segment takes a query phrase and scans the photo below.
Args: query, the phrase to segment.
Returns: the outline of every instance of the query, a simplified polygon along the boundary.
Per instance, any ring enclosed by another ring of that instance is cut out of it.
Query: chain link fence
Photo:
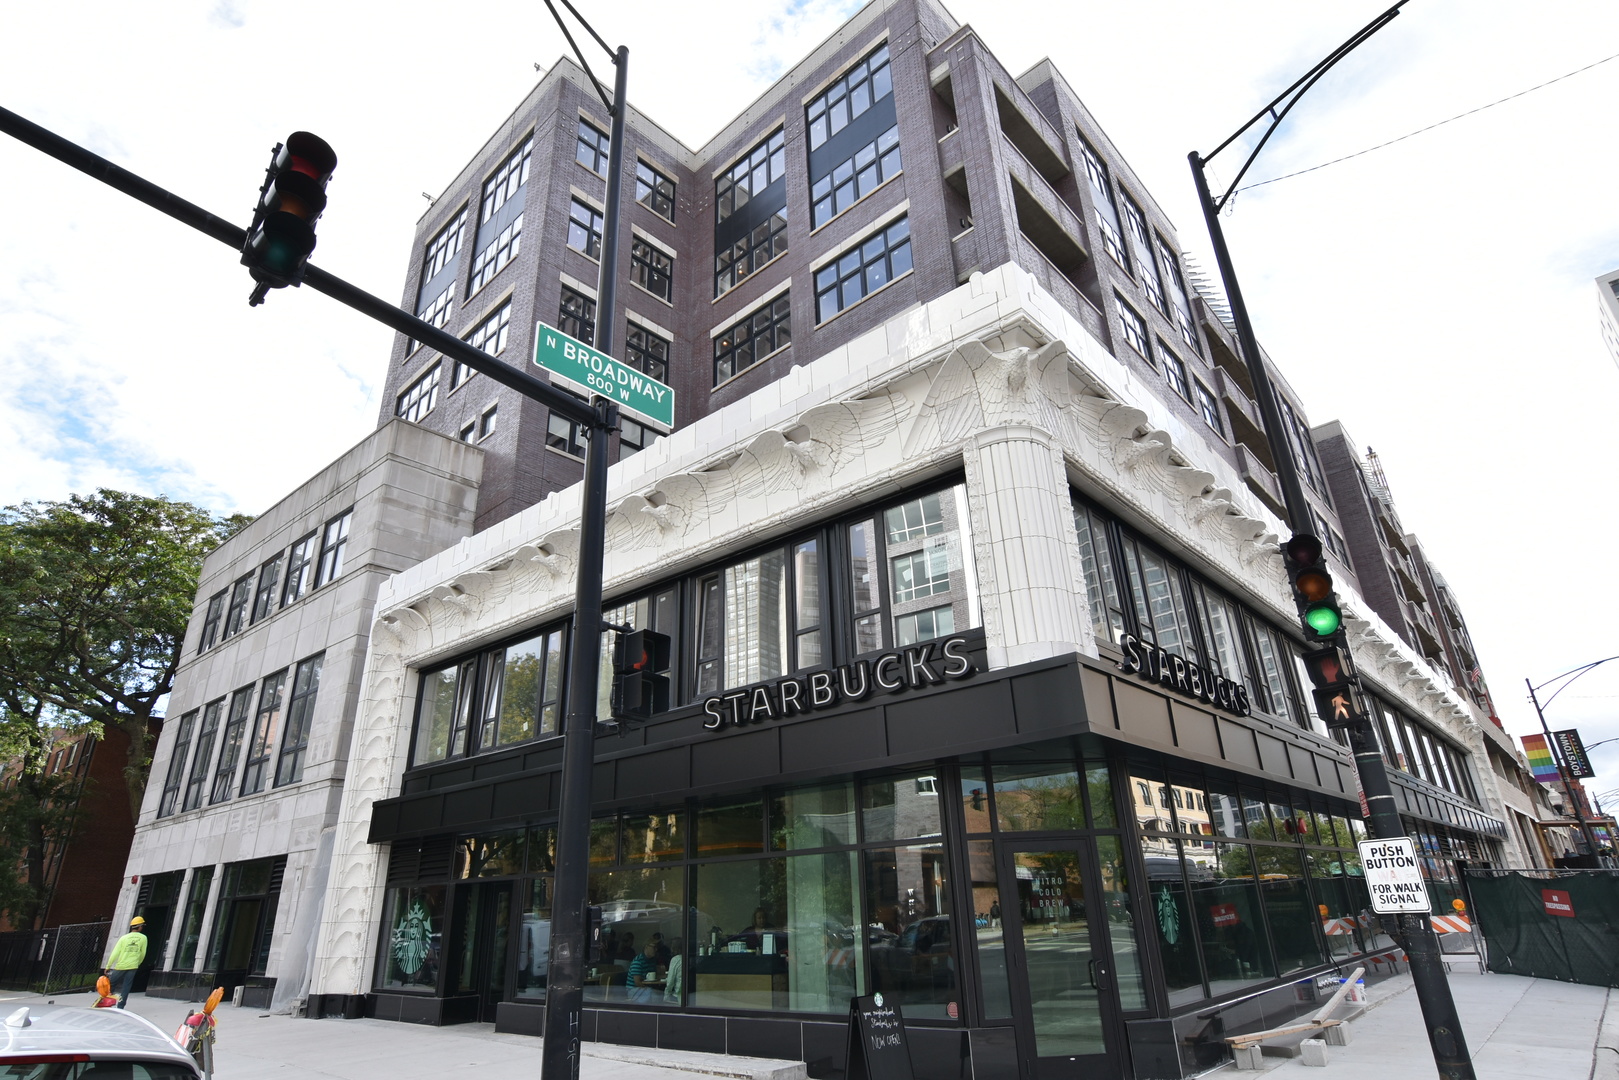
[[[111,926],[110,922],[65,925],[43,930],[0,932],[0,989],[29,991],[48,994],[92,989],[98,976]]]

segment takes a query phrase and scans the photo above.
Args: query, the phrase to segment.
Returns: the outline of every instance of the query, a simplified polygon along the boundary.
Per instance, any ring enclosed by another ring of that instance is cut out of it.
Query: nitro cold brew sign
[[[1408,836],[1390,839],[1358,841],[1358,847],[1373,909],[1376,913],[1431,912],[1431,903],[1416,855],[1414,843]]]
[[[1251,715],[1251,706],[1246,686],[1217,675],[1199,665],[1129,634],[1123,634],[1118,641],[1125,657],[1117,666],[1127,674],[1140,673],[1147,679],[1242,717]]]
[[[711,730],[791,717],[864,700],[876,692],[889,693],[918,689],[968,677],[975,672],[967,637],[953,637],[938,641],[932,641],[838,667],[746,687],[704,699],[705,727]]]

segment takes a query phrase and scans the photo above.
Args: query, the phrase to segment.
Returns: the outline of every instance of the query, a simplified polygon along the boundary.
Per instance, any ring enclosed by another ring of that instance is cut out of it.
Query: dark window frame
[[[291,691],[287,699],[285,730],[275,772],[274,787],[281,787],[302,780],[304,760],[308,748],[324,653],[319,653],[298,662],[292,681]]]
[[[220,590],[208,599],[198,643],[197,653],[205,652],[218,642],[218,633],[223,617],[226,598],[229,590]]]
[[[183,787],[194,725],[200,710],[194,709],[180,716],[156,816],[160,818],[170,816],[176,812]]]
[[[675,260],[673,255],[642,237],[632,235],[630,280],[654,296],[669,303],[673,303],[673,279]]]
[[[258,583],[255,593],[251,618],[253,624],[274,613],[278,608],[277,602],[279,593],[281,566],[285,553],[277,552],[274,556],[261,564],[258,571]]]
[[[576,138],[575,161],[598,176],[605,177],[609,158],[610,138],[593,123],[581,117],[578,122]],[[587,155],[591,160],[586,161]]]
[[[269,765],[278,733],[278,727],[284,715],[286,682],[289,669],[284,668],[264,677],[260,682],[258,707],[254,714],[251,739],[248,741],[239,793],[242,798],[265,791],[269,778]]]
[[[226,699],[222,697],[204,705],[202,723],[197,735],[192,765],[188,773],[182,807],[182,812],[200,808],[208,785],[209,774],[213,764],[213,751]]]
[[[910,273],[914,270],[908,215],[903,215],[871,234],[832,261],[813,271],[817,322],[818,326]]]
[[[351,507],[327,522],[322,528],[319,555],[313,588],[318,589],[330,583],[342,574],[353,516],[353,508]]]
[[[713,383],[715,387],[737,377],[789,348],[792,343],[790,290],[786,290],[761,303],[738,319],[714,338]],[[769,347],[763,352],[758,351],[757,344],[762,337],[768,334]],[[737,362],[746,357],[746,363]]]
[[[419,424],[436,409],[440,389],[443,364],[441,360],[435,362],[425,371],[400,391],[396,399],[395,416]]]
[[[677,186],[676,182],[656,167],[638,157],[636,164],[636,201],[670,222],[675,221],[675,213]]]
[[[313,589],[313,567],[315,563],[315,544],[319,534],[318,530],[309,533],[295,541],[289,546],[287,571],[282,583],[280,607],[284,608],[308,595]]]
[[[210,805],[229,801],[235,793],[235,776],[247,723],[250,718],[254,686],[250,684],[233,692],[231,698],[209,800]]]

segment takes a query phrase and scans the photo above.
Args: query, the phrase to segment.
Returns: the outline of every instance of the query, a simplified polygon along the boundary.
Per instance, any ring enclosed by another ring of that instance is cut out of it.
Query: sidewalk
[[[374,1020],[311,1020],[294,1018],[224,1005],[217,1010],[216,1080],[377,1080],[441,1080],[446,1074],[475,1069],[491,1077],[538,1076],[541,1040],[527,1036],[495,1033],[492,1023],[433,1027]],[[804,1080],[802,1063],[591,1043],[584,1043],[580,1080],[697,1080],[698,1074],[749,1080]],[[128,1007],[171,1034],[195,1004],[137,994],[130,997]],[[0,1013],[49,1000],[62,1005],[91,1005],[94,994],[45,995],[0,992]]]
[[[1619,1045],[1613,1035],[1619,1027],[1619,990],[1516,976],[1453,970],[1448,978],[1478,1080],[1619,1080],[1619,1054],[1605,1049],[1597,1060],[1597,1044]],[[1307,1076],[1335,1080],[1386,1080],[1438,1076],[1409,974],[1386,980],[1371,989],[1368,1011],[1353,1022],[1350,1046],[1327,1046],[1327,1069],[1307,1068],[1300,1058],[1266,1059],[1266,1080],[1304,1080]],[[1227,1070],[1221,1078],[1261,1075]],[[1611,1036],[1598,1040],[1605,1025]],[[1601,1067],[1593,1072],[1594,1059]]]

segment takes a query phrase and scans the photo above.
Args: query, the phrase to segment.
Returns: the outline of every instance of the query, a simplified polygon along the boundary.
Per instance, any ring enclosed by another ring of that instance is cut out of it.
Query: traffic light
[[[614,651],[611,703],[614,718],[629,720],[644,720],[669,708],[670,680],[667,673],[671,666],[671,640],[669,636],[648,630],[638,629],[618,633]]]
[[[311,133],[299,131],[274,149],[240,260],[259,284],[250,298],[250,305],[259,304],[269,289],[301,284],[308,258],[316,244],[314,226],[326,205],[325,187],[336,164],[336,155],[326,142]]]
[[[1308,640],[1323,641],[1338,633],[1342,626],[1343,616],[1333,589],[1333,582],[1325,564],[1323,546],[1319,538],[1307,533],[1297,533],[1283,545],[1284,561]]]
[[[1318,714],[1329,727],[1347,726],[1358,721],[1363,714],[1355,689],[1355,675],[1347,650],[1332,643],[1305,653],[1301,659],[1313,686],[1313,693],[1317,706]]]

